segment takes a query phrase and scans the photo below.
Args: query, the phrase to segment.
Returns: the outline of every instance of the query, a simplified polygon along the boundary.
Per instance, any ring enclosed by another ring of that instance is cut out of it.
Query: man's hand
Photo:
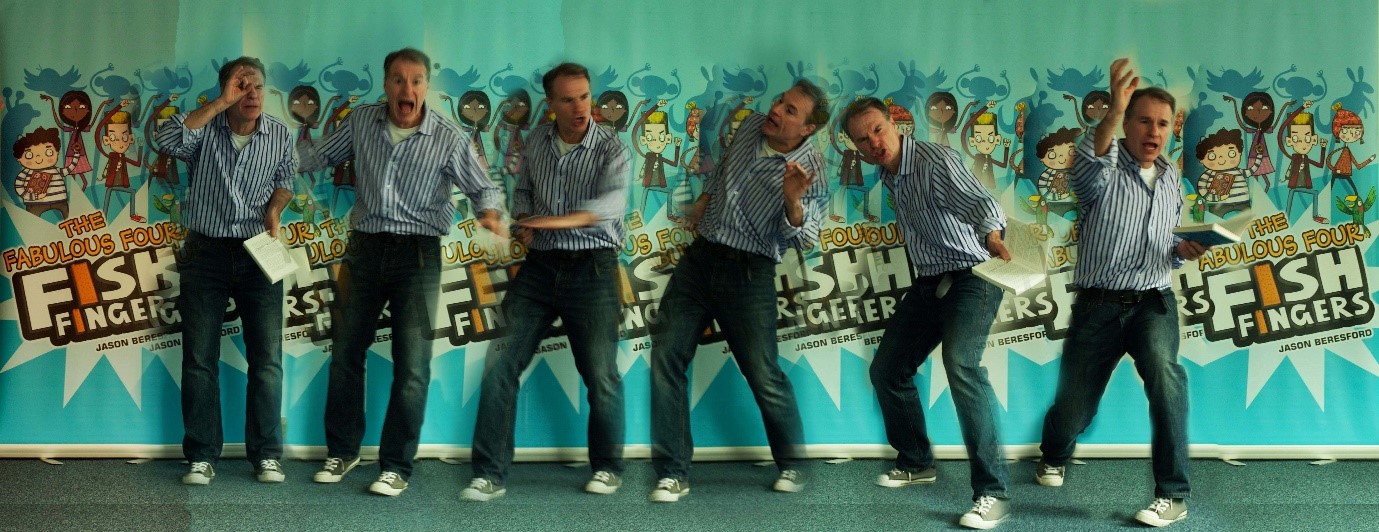
[[[495,209],[484,209],[477,218],[478,224],[491,232],[501,237],[505,238],[509,238],[509,232],[502,222],[500,212]]]
[[[795,202],[799,201],[812,184],[814,176],[806,170],[800,164],[793,162],[787,162],[783,182],[784,194],[786,199]]]
[[[1204,254],[1207,248],[1198,242],[1190,240],[1183,240],[1177,245],[1176,250],[1177,255],[1186,260],[1195,260]]]
[[[280,211],[275,209],[267,208],[264,217],[264,227],[270,236],[276,239],[277,237],[280,224]]]
[[[686,220],[685,228],[690,231],[696,231],[699,223],[706,210],[709,197],[706,193],[702,195],[693,203],[685,207],[683,211],[686,215]]]
[[[998,257],[1008,262],[1011,260],[1011,256],[1004,244],[999,230],[988,232],[985,239],[985,245],[987,249],[993,257]]]
[[[223,102],[226,107],[232,106],[245,96],[252,88],[250,78],[256,71],[243,65],[239,65],[231,72],[230,79],[226,84],[220,95],[217,99]]]
[[[1135,69],[1131,66],[1129,58],[1120,58],[1112,62],[1111,69],[1112,79],[1110,89],[1112,100],[1112,107],[1111,112],[1121,117],[1126,110],[1130,97],[1139,86],[1139,78]]]

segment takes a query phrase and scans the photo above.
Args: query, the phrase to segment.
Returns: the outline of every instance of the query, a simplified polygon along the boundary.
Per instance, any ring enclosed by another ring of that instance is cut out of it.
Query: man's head
[[[1284,141],[1286,146],[1290,147],[1296,154],[1308,154],[1318,141],[1313,122],[1313,114],[1305,112],[1296,115],[1288,125],[1288,134]]]
[[[403,48],[387,55],[384,62],[385,76],[385,92],[387,99],[389,121],[395,126],[401,128],[413,128],[419,126],[423,117],[423,104],[429,88],[430,59],[425,53],[412,48]]]
[[[900,150],[900,134],[891,118],[891,112],[887,105],[874,97],[863,97],[850,104],[845,111],[842,118],[848,135],[857,147],[862,159],[868,163],[881,166],[893,171],[898,167],[901,155]]]
[[[1139,162],[1142,168],[1150,168],[1162,153],[1171,134],[1174,117],[1175,100],[1171,94],[1161,88],[1149,87],[1135,90],[1128,103],[1123,123],[1123,127],[1125,135],[1124,144],[1129,153]]]
[[[133,138],[130,129],[130,114],[121,110],[112,114],[107,126],[103,140],[110,149],[114,152],[123,154],[128,151],[132,143]]]
[[[548,108],[554,113],[558,132],[565,142],[577,141],[583,137],[592,122],[592,111],[589,74],[586,68],[574,63],[563,63],[553,68],[544,75],[542,81],[546,96]]]
[[[245,95],[225,112],[232,122],[249,122],[257,120],[262,112],[262,101],[264,81],[264,66],[258,59],[247,56],[243,56],[222,65],[219,71],[219,87],[223,94],[229,83],[238,83],[245,91]],[[239,72],[238,78],[235,72]]]
[[[1203,138],[1197,145],[1196,150],[1197,159],[1209,170],[1220,171],[1237,168],[1240,162],[1243,139],[1241,131],[1237,129],[1228,130],[1223,127],[1216,132]]]
[[[55,167],[58,156],[57,149],[60,144],[60,137],[57,128],[39,128],[34,131],[20,137],[13,145],[13,155],[23,167],[33,170],[40,170]]]
[[[997,130],[996,123],[996,115],[989,112],[981,112],[974,120],[970,136],[968,140],[969,144],[980,153],[988,155],[994,152],[995,147],[1001,144],[1002,138]]]
[[[771,142],[781,146],[797,147],[821,125],[826,124],[829,118],[828,101],[822,89],[806,79],[800,79],[774,102],[762,127],[762,133]]]
[[[1036,145],[1036,152],[1045,166],[1054,170],[1066,170],[1072,167],[1074,159],[1074,145],[1081,130],[1077,128],[1068,128],[1064,127],[1040,140]]]

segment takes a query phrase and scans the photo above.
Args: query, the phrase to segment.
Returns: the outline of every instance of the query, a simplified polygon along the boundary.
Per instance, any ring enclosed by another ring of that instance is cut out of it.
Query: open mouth
[[[404,100],[398,102],[398,107],[399,113],[405,116],[413,114],[416,107],[415,102]]]

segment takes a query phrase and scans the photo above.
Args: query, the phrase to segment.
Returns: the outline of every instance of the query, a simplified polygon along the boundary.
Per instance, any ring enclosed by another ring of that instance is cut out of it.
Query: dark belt
[[[1130,304],[1136,304],[1146,299],[1160,297],[1162,293],[1161,289],[1137,290],[1112,290],[1090,287],[1078,289],[1078,298],[1087,298],[1091,300],[1113,303]]]
[[[428,235],[417,235],[386,233],[371,233],[360,231],[351,231],[351,239],[369,240],[382,243],[395,245],[406,244],[420,244],[431,243],[438,244],[440,237]]]
[[[606,260],[615,258],[617,251],[610,248],[603,248],[601,249],[571,250],[555,249],[548,250],[530,249],[528,255],[530,259],[565,262],[596,260]]]
[[[766,260],[774,260],[766,256],[742,250],[725,245],[709,241],[704,238],[698,238],[691,245],[689,249],[690,253],[700,254],[717,259],[739,261],[745,262],[749,261]]]

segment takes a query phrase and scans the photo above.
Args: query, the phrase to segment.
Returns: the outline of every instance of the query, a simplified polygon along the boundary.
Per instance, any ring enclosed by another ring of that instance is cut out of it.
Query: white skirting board
[[[1232,445],[1197,444],[1189,446],[1189,456],[1201,459],[1288,459],[1309,460],[1332,459],[1379,459],[1379,446],[1371,445]],[[89,444],[0,444],[0,458],[145,458],[170,459],[182,457],[181,445]],[[807,454],[814,458],[894,458],[896,452],[887,445],[870,444],[806,445]],[[695,449],[694,460],[703,461],[770,460],[769,448],[763,447],[701,447]],[[1076,456],[1080,458],[1149,458],[1149,444],[1084,444],[1077,447]],[[583,461],[587,459],[586,449],[581,447],[560,448],[518,448],[514,458],[520,462],[563,461]],[[418,450],[418,459],[445,458],[469,460],[471,453],[469,448],[437,444],[422,444]],[[324,446],[289,446],[285,446],[284,459],[322,460],[327,452]],[[1005,454],[1011,458],[1034,458],[1040,455],[1037,444],[1005,445]],[[959,445],[944,445],[933,448],[937,459],[966,459],[965,448]],[[627,459],[650,458],[650,445],[631,445],[624,448]],[[223,450],[223,458],[243,458],[244,444],[227,444]],[[376,459],[378,446],[367,446],[360,449],[363,459]]]

